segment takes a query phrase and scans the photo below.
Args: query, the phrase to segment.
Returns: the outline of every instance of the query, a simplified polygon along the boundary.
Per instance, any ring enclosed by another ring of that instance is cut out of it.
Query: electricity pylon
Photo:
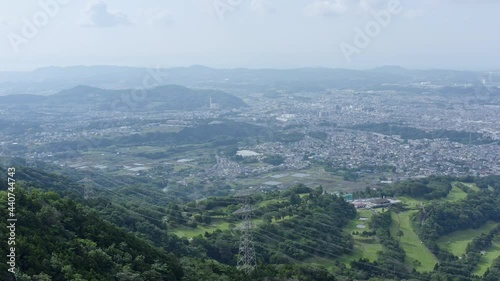
[[[95,193],[92,179],[90,177],[86,176],[85,178],[77,182],[82,183],[83,183],[83,187],[84,197],[85,200],[92,199],[95,197]]]
[[[235,212],[234,214],[242,217],[242,224],[240,228],[240,237],[239,254],[239,258],[237,264],[237,268],[243,271],[247,274],[251,273],[255,269],[256,265],[256,258],[255,249],[252,236],[252,226],[251,217],[254,210],[251,205],[249,196],[242,197],[243,201],[243,207]]]

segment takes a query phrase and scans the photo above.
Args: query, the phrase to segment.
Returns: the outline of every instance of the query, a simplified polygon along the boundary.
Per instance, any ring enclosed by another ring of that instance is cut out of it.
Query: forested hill
[[[63,199],[56,193],[37,190],[28,192],[19,187],[15,189],[16,207],[15,211],[18,219],[16,226],[16,248],[18,280],[181,280],[183,272],[178,260],[173,256],[128,232],[102,219],[93,211],[67,198]],[[14,280],[11,274],[7,272],[7,263],[0,263],[1,280]],[[1,220],[0,225],[2,232],[2,237],[6,237],[6,220]],[[7,192],[1,190],[0,195],[1,202],[7,202]],[[0,208],[0,217],[7,218],[7,208]],[[7,243],[1,243],[2,253],[7,253]]]
[[[38,106],[61,106],[74,105],[92,107],[97,106],[99,109],[108,110],[193,110],[210,107],[210,99],[214,108],[228,109],[245,107],[249,106],[236,96],[218,90],[192,89],[176,85],[166,85],[148,89],[140,89],[110,90],[85,86],[78,86],[49,96],[27,95],[13,95],[0,97],[0,104],[7,103],[11,105],[24,105],[35,104]]]
[[[500,178],[496,176],[477,178],[432,177],[407,181],[376,190],[369,189],[355,193],[355,197],[388,197],[411,198],[408,202],[388,208],[373,210],[357,210],[340,196],[326,193],[322,187],[309,187],[299,184],[287,190],[267,192],[252,195],[249,199],[256,208],[253,213],[254,239],[258,264],[256,270],[249,276],[237,269],[239,236],[236,230],[241,223],[234,212],[243,206],[237,197],[211,197],[191,202],[170,199],[159,189],[153,186],[111,186],[104,188],[105,180],[97,177],[96,181],[104,185],[96,191],[98,198],[86,200],[81,199],[81,185],[62,175],[56,175],[33,168],[18,168],[15,190],[17,221],[16,230],[16,253],[20,274],[16,280],[128,280],[229,281],[233,280],[254,281],[286,281],[290,280],[319,281],[383,280],[496,281],[500,273],[500,259],[495,254],[495,245],[500,244]],[[446,235],[475,231],[479,226],[482,230],[466,241],[462,253],[451,252],[442,241]],[[6,181],[4,177],[0,181],[0,201],[7,202]],[[7,237],[6,220],[1,220],[1,237]],[[433,260],[428,268],[422,268],[419,262],[426,263],[425,256]],[[7,207],[0,209],[0,217],[7,218]],[[356,226],[362,223],[361,217],[367,221],[363,231]],[[7,273],[7,263],[1,263],[2,274]],[[7,252],[8,243],[1,243],[2,251]],[[415,256],[416,252],[429,252],[423,256]],[[0,177],[7,173],[0,167]],[[486,251],[489,256],[482,256],[481,251]]]
[[[210,281],[214,280],[227,281],[237,280],[248,281],[266,280],[273,281],[291,280],[295,278],[306,281],[319,281],[336,280],[333,274],[321,267],[300,265],[275,266],[260,265],[258,270],[251,276],[247,276],[233,266],[226,265],[202,256],[196,257],[197,253],[185,252],[187,240],[178,244],[173,240],[169,246],[177,250],[179,258],[174,256],[129,232],[101,218],[95,211],[68,198],[61,198],[57,193],[33,189],[28,191],[18,186],[15,191],[16,197],[16,213],[18,220],[16,227],[16,237],[17,277],[7,271],[7,263],[0,263],[1,280],[11,281],[50,281],[80,281],[89,280],[108,281],[113,280],[126,281],[130,280],[139,281]],[[6,223],[4,219],[0,223],[1,237],[7,237]],[[7,191],[0,191],[0,200],[7,203]],[[7,243],[1,243],[1,252],[8,253]],[[2,218],[7,217],[7,209],[2,207],[0,214]]]

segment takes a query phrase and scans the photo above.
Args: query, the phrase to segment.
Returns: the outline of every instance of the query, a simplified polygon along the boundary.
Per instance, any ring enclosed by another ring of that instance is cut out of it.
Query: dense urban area
[[[311,169],[318,167],[327,171],[350,170],[354,180],[366,174],[381,173],[378,182],[391,182],[434,175],[467,176],[499,175],[500,171],[499,157],[500,117],[497,74],[487,72],[474,84],[465,79],[462,85],[458,82],[415,80],[399,84],[381,83],[369,91],[355,85],[351,88],[310,90],[290,89],[289,85],[259,89],[243,86],[235,90],[224,90],[235,99],[221,99],[222,93],[208,91],[198,98],[198,106],[175,111],[167,106],[155,105],[158,101],[148,99],[148,90],[139,96],[132,90],[126,90],[114,99],[78,103],[77,94],[106,94],[105,90],[82,86],[56,93],[57,100],[39,104],[22,100],[22,96],[3,97],[3,121],[9,129],[1,132],[2,155],[24,158],[30,163],[41,161],[88,171],[109,172],[118,176],[126,175],[151,177],[163,173],[171,184],[186,184],[200,180],[210,182],[227,179],[241,186],[261,185],[288,186],[296,181],[283,181],[279,178],[309,179],[315,183]],[[162,137],[169,133],[180,132],[189,127],[201,134],[208,129],[207,137],[217,141],[201,146],[191,140],[183,141],[139,144],[126,136],[147,135]],[[179,90],[173,87],[163,89],[166,93]],[[250,126],[245,133],[237,132],[236,126],[245,131],[245,126]],[[105,144],[117,140],[124,143]],[[19,99],[20,104],[8,101]],[[240,141],[250,137],[254,141]]]

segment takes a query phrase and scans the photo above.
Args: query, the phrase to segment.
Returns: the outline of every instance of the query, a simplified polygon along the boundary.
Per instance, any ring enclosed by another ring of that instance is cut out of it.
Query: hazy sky
[[[20,1],[0,0],[0,70],[25,70],[48,65],[94,65],[101,64],[172,67],[199,64],[215,67],[285,68],[312,66],[355,68],[369,68],[384,65],[399,65],[410,68],[442,68],[487,70],[500,68],[500,35],[498,29],[500,25],[500,0],[393,0],[396,8],[387,12],[389,0],[143,0],[113,0],[93,1],[71,0],[26,0]],[[375,13],[392,15],[390,20],[375,22]],[[371,35],[360,35],[358,30],[368,30]],[[41,3],[49,3],[48,8],[42,7]]]

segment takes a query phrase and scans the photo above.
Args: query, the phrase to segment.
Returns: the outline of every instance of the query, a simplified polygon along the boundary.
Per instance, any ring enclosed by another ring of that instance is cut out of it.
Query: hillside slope
[[[120,280],[124,276],[137,278],[129,280],[181,280],[183,273],[182,268],[175,257],[153,246],[149,243],[102,219],[93,211],[69,199],[63,199],[55,193],[36,190],[28,192],[17,186],[15,191],[16,205],[16,244],[17,268],[19,276],[18,280],[30,280],[27,276],[40,280]],[[12,280],[12,274],[7,273],[7,263],[1,263],[0,270],[4,276],[0,280]],[[2,220],[0,224],[1,236],[6,238],[7,232],[6,220]],[[7,203],[7,192],[0,191],[0,200]],[[7,218],[7,209],[3,207],[0,211],[0,217]],[[2,252],[7,253],[7,243],[2,243]]]
[[[21,106],[27,104],[35,104],[49,107],[70,105],[75,106],[96,107],[103,110],[194,110],[204,108],[209,108],[211,102],[215,108],[227,109],[247,107],[247,104],[237,97],[222,91],[199,89],[192,89],[176,85],[166,85],[148,89],[110,90],[86,86],[78,86],[70,89],[64,90],[52,95],[47,96],[29,95],[18,95],[0,96],[0,104],[16,105]]]

